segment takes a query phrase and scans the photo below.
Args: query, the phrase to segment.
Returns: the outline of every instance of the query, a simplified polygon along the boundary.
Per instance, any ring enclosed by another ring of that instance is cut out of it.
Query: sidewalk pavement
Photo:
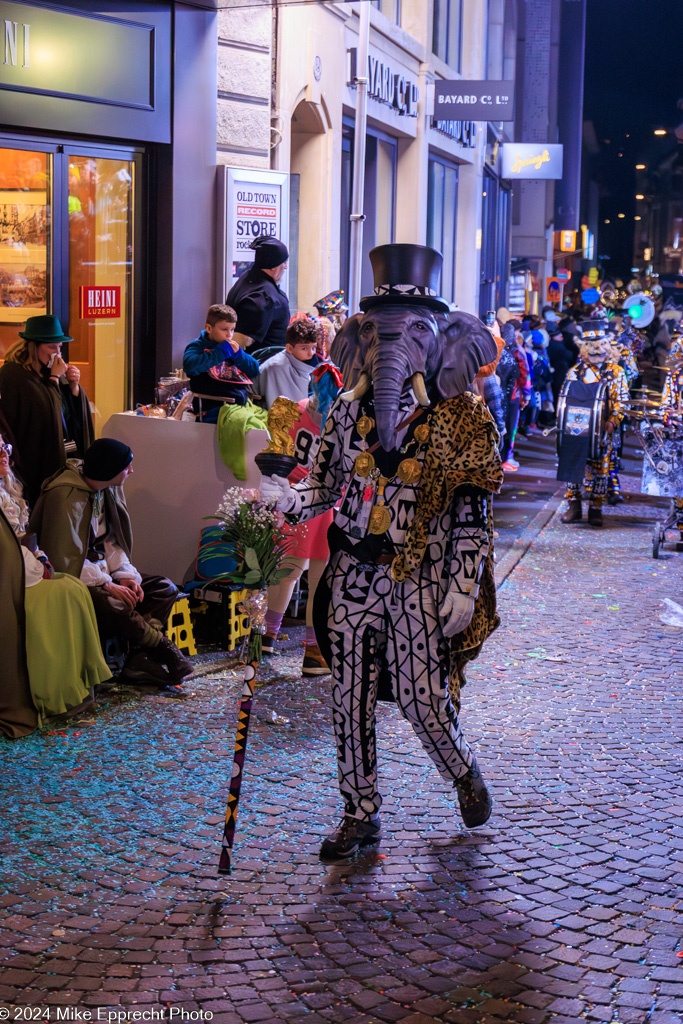
[[[494,816],[486,826],[469,832],[461,825],[455,800],[392,705],[379,706],[378,737],[385,837],[378,852],[336,869],[319,865],[317,846],[340,814],[330,724],[329,680],[300,680],[298,651],[274,658],[257,689],[239,819],[234,874],[222,879],[215,874],[235,726],[240,673],[234,668],[190,682],[185,701],[123,689],[93,716],[0,748],[5,886],[0,889],[0,1005],[21,1007],[72,1008],[104,1020],[194,1019],[226,1024],[279,1021],[306,1024],[433,1024],[591,1024],[679,1024],[683,1018],[683,929],[679,907],[683,868],[683,796],[682,633],[659,621],[664,596],[683,603],[683,555],[667,550],[664,561],[651,559],[650,532],[662,504],[632,493],[627,504],[606,511],[604,531],[549,521],[498,593],[503,625],[489,641],[463,694],[463,725],[495,794]]]

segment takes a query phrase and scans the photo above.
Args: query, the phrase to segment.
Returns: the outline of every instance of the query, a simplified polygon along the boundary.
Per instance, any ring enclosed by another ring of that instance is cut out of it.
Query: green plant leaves
[[[252,570],[261,571],[258,556],[254,548],[252,547],[245,547],[244,559],[248,567]]]

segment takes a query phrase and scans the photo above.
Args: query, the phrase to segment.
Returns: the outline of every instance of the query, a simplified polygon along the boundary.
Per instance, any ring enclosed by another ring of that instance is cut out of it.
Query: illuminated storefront
[[[81,368],[81,379],[92,404],[98,432],[110,415],[148,398],[157,374],[169,371],[213,299],[214,252],[202,242],[212,231],[215,152],[215,101],[202,110],[183,83],[180,47],[206,48],[208,97],[215,97],[215,16],[169,3],[71,4],[69,8],[22,3],[0,3],[4,27],[4,62],[0,62],[0,358],[6,352],[29,317],[54,312],[72,338],[67,358]],[[204,250],[205,284],[180,292],[180,281],[189,253]],[[82,300],[86,289],[98,291],[117,301],[97,305]],[[198,137],[201,129],[207,136],[189,154],[179,144]],[[194,190],[184,187],[183,162],[193,170]],[[181,36],[173,27],[179,17],[186,31]]]

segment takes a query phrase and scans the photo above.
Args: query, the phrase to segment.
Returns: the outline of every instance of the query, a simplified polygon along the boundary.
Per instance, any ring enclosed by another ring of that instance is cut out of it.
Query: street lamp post
[[[369,34],[369,0],[361,0],[358,51],[355,82],[356,86],[356,113],[354,138],[352,195],[350,221],[350,255],[348,308],[350,316],[358,311],[361,289],[364,203],[368,76]]]

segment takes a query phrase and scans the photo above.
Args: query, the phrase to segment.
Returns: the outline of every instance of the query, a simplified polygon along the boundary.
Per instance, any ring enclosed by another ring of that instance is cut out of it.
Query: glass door
[[[140,218],[136,216],[142,151],[128,148],[72,145],[66,142],[22,139],[8,136],[0,139],[0,360],[15,342],[29,317],[49,313],[57,315],[65,331],[74,338],[65,356],[81,370],[81,383],[90,401],[97,435],[109,417],[132,406],[132,347],[134,312],[135,253],[140,245]]]
[[[70,151],[68,155],[68,313],[69,333],[75,338],[69,347],[69,359],[80,368],[82,384],[91,400],[96,433],[112,414],[129,407],[130,352],[133,303],[133,226],[135,166],[133,159],[105,157]]]

